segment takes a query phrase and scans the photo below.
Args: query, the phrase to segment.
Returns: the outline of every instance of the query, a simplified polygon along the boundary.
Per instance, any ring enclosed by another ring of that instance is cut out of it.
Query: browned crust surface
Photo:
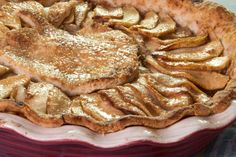
[[[1,111],[10,110],[23,113],[23,115],[32,121],[38,124],[49,127],[55,127],[64,124],[73,124],[85,126],[94,131],[102,133],[114,132],[122,129],[128,126],[136,125],[140,125],[155,128],[161,128],[166,127],[176,122],[182,118],[189,115],[208,115],[212,113],[218,113],[224,111],[229,106],[232,99],[236,97],[236,63],[235,59],[236,55],[236,16],[225,9],[225,8],[214,3],[206,2],[198,4],[193,4],[191,0],[165,0],[167,1],[159,0],[90,0],[93,2],[114,6],[132,5],[141,11],[144,12],[151,10],[168,13],[175,19],[177,23],[184,27],[188,27],[197,34],[201,34],[206,32],[210,34],[211,38],[219,38],[224,46],[224,55],[231,57],[231,66],[229,67],[227,72],[231,79],[224,90],[217,92],[213,97],[210,104],[194,104],[193,107],[189,107],[175,110],[170,114],[165,116],[165,119],[136,116],[127,116],[110,123],[96,123],[85,117],[81,117],[70,115],[66,115],[57,119],[55,118],[45,118],[42,122],[35,112],[34,114],[28,107],[13,107],[14,102],[4,101],[0,102],[1,104],[8,103],[12,104],[7,107],[0,108]]]

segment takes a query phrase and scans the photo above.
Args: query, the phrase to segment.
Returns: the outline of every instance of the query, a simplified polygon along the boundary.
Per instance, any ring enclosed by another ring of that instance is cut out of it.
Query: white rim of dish
[[[141,141],[146,141],[162,145],[180,142],[181,141],[189,137],[193,134],[205,130],[216,130],[221,129],[227,126],[236,120],[236,100],[234,100],[228,108],[224,112],[210,116],[206,117],[189,117],[182,120],[174,124],[169,127],[162,129],[153,129],[139,126],[129,127],[123,130],[114,133],[106,134],[105,135],[96,133],[84,127],[78,126],[67,125],[56,128],[44,128],[33,123],[25,119],[18,116],[5,113],[0,113],[0,129],[8,129],[14,131],[23,136],[29,139],[40,142],[47,143],[51,142],[55,143],[60,142],[65,142],[72,141],[76,143],[85,143],[92,146],[100,148],[111,148],[120,147],[131,144],[131,143]]]

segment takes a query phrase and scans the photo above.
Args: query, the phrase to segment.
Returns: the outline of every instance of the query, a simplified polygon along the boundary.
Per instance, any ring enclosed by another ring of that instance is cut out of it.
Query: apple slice
[[[146,13],[144,19],[139,23],[141,24],[132,26],[132,29],[142,28],[149,29],[154,29],[156,27],[159,20],[159,16],[154,12],[152,11],[150,11]]]
[[[160,13],[159,16],[160,14],[161,19],[159,23],[156,27],[152,29],[142,28],[138,29],[138,33],[139,32],[142,34],[146,36],[157,37],[164,36],[162,35],[167,35],[167,34],[175,32],[176,28],[176,24],[175,22],[169,15]]]
[[[174,39],[162,40],[154,37],[149,39],[145,42],[145,44],[150,51],[165,50],[167,51],[170,50],[181,48],[187,48],[200,46],[204,44],[208,41],[208,35],[198,35],[200,36],[190,37]]]
[[[185,27],[177,27],[175,32],[172,33],[164,36],[163,35],[162,39],[167,39],[182,38],[189,37],[193,35],[193,34],[189,28]]]
[[[18,76],[13,76],[0,80],[0,99],[3,99],[9,97],[11,93],[14,89],[15,88],[18,86],[25,85],[29,83],[30,79],[30,78],[24,75],[16,75]]]
[[[54,25],[55,27],[59,27],[67,17],[69,17],[75,6],[76,6],[77,2],[72,0],[73,1],[65,2],[59,2],[54,4],[49,8],[47,17],[50,23]]]
[[[95,16],[103,19],[118,18],[123,18],[124,12],[123,14],[123,9],[119,7],[120,8],[115,8],[107,9],[101,6],[102,5],[97,5],[95,9],[94,8]]]
[[[229,76],[224,75],[216,72],[206,71],[196,71],[186,70],[176,71],[172,69],[167,69],[163,67],[151,56],[147,56],[145,60],[145,64],[149,69],[153,71],[153,72],[158,71],[165,74],[177,77],[182,77],[187,79],[191,81],[204,89],[209,90],[216,90],[224,88],[227,83],[229,80]],[[210,82],[209,80],[210,78]]]
[[[157,62],[161,65],[168,68],[179,70],[192,70],[209,71],[216,71],[225,69],[229,64],[230,62],[230,60],[228,56],[223,56],[225,57],[217,57],[204,61],[200,62],[182,61],[167,61],[160,58],[156,58]]]
[[[69,107],[71,103],[71,100],[59,89],[55,87],[51,84],[43,82],[37,83],[35,83],[31,82],[26,90],[26,96],[23,102],[25,102],[31,109],[37,113],[42,114],[57,115],[61,115],[69,112]]]
[[[198,61],[202,61],[210,59],[218,56],[222,53],[224,48],[221,43],[221,42],[217,40],[218,41],[213,41],[203,46],[194,48],[187,48],[179,49],[168,51],[156,51],[151,54],[154,55],[154,56],[160,58],[173,61],[191,61],[195,62]]]
[[[140,20],[140,16],[139,12],[133,7],[131,6],[127,6],[123,8],[123,13],[124,11],[123,18],[121,19],[110,19],[109,22],[111,25],[122,25],[126,27],[130,27],[134,25],[138,24],[138,23]]]

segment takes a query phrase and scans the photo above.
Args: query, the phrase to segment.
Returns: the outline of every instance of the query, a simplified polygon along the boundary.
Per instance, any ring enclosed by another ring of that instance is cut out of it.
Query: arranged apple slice
[[[155,99],[155,104],[159,106],[161,108],[168,111],[170,110],[174,110],[172,109],[185,106],[189,106],[192,101],[191,97],[188,96],[190,95],[182,94],[177,95],[173,95],[170,97],[166,97],[161,94],[158,89],[150,80],[145,77],[140,77],[137,81],[138,83],[142,85],[146,88],[147,88],[148,94]]]
[[[9,97],[11,93],[17,86],[26,85],[29,83],[30,79],[30,78],[24,75],[16,75],[18,76],[13,76],[0,80],[0,99],[3,99]]]
[[[175,32],[168,34],[162,37],[162,39],[167,39],[182,38],[189,37],[193,35],[193,34],[189,28],[185,27],[177,27]]]
[[[78,103],[73,103],[74,112],[76,108],[76,112],[75,112],[77,116],[84,116],[88,117],[93,120],[101,122],[115,120],[121,117],[124,113],[112,106],[109,101],[107,101],[99,94],[96,93],[92,94],[86,94],[79,96],[81,97],[76,98],[77,102]]]
[[[50,23],[54,25],[55,27],[59,27],[67,17],[71,16],[70,15],[77,3],[77,1],[73,0],[72,1],[66,2],[59,2],[54,4],[49,8],[47,17]]]
[[[140,20],[140,15],[138,11],[136,10],[137,9],[131,6],[127,6],[123,8],[123,18],[121,19],[110,19],[109,22],[111,25],[116,25],[116,24],[125,26],[126,27],[130,27],[134,25],[138,24],[138,23]]]
[[[213,41],[203,46],[199,47],[191,48],[187,48],[179,49],[168,51],[156,51],[152,53],[152,55],[157,57],[160,58],[173,61],[191,61],[195,62],[207,60],[218,56],[222,53],[224,48],[220,41],[216,40],[218,41]]]
[[[123,14],[123,9],[119,7],[120,8],[113,8],[107,9],[101,6],[102,5],[97,5],[95,9],[94,8],[95,16],[103,19],[118,18],[123,18],[124,12]]]
[[[191,81],[204,89],[209,90],[215,90],[224,88],[227,83],[230,77],[216,72],[208,71],[201,71],[183,70],[176,70],[178,71],[169,68],[165,68],[158,63],[152,56],[147,56],[145,60],[145,65],[154,72],[157,71],[161,72],[162,73],[177,77],[182,77],[187,79]],[[211,81],[209,81],[209,78],[211,78]]]
[[[142,28],[138,29],[138,31],[142,34],[146,36],[157,37],[164,36],[162,35],[167,35],[167,34],[175,32],[176,28],[176,24],[174,20],[168,15],[164,14],[166,15],[160,13],[160,15],[159,13],[161,19],[160,19],[159,23],[156,27],[152,29]]]
[[[109,89],[107,90],[102,90],[97,93],[99,93],[111,102],[114,107],[118,109],[127,114],[139,115],[146,116],[145,112],[144,112],[138,107],[134,105],[129,102],[126,102],[122,97],[119,92],[115,89]]]
[[[143,111],[147,116],[152,116],[152,114],[142,102],[139,98],[134,95],[137,94],[133,91],[131,87],[125,86],[121,87],[123,86],[120,86],[116,87],[116,89],[122,97],[125,102],[126,100],[126,102],[131,104],[137,107]]]
[[[52,85],[44,82],[36,83],[31,82],[26,90],[26,95],[24,100],[22,101],[26,104],[34,111],[37,113],[41,114],[60,115],[64,114],[69,112],[69,107],[71,103],[71,101],[69,97],[68,97],[60,90]]]
[[[182,89],[187,89],[189,94],[192,96],[195,102],[204,103],[206,103],[210,98],[203,92],[191,82],[185,78],[175,77],[174,77],[170,75],[164,74],[157,71],[149,76],[152,77],[160,84],[162,84],[166,86],[167,87],[185,87]],[[171,92],[173,92],[173,90],[168,90]],[[178,93],[178,90],[174,92]]]
[[[212,71],[217,71],[225,69],[229,64],[230,62],[230,60],[228,56],[223,56],[225,57],[217,57],[204,61],[200,62],[182,61],[167,61],[160,58],[158,58],[156,59],[159,64],[165,67],[173,69],[182,70],[189,70]]]
[[[147,40],[146,43],[147,48],[151,51],[162,50],[171,50],[181,48],[187,48],[200,46],[204,44],[208,41],[208,35],[198,35],[200,36],[190,37],[180,38],[174,39],[160,40],[162,39],[154,38],[154,37]]]
[[[136,25],[132,26],[132,29],[144,28],[147,29],[154,29],[157,25],[159,20],[159,16],[154,12],[152,11],[150,11],[146,13],[144,19],[141,21],[139,25]]]

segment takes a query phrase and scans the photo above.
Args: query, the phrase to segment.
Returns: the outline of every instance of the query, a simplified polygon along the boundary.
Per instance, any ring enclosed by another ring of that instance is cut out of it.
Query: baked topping
[[[8,98],[10,95],[12,91],[13,93],[14,88],[18,87],[16,86],[26,85],[28,82],[29,84],[30,78],[24,75],[16,75],[18,76],[13,76],[0,80],[0,98],[3,99]]]
[[[231,63],[231,57],[224,54],[224,48],[220,40],[205,33],[195,35],[189,28],[180,26],[171,16],[163,12],[157,12],[151,11],[143,12],[130,5],[119,7],[110,7],[106,5],[94,4],[90,2],[72,0],[70,1],[56,2],[52,1],[39,3],[34,1],[20,2],[8,2],[1,6],[0,25],[1,44],[0,53],[0,100],[0,110],[7,111],[13,109],[35,123],[49,127],[59,126],[63,124],[73,124],[85,126],[95,131],[106,133],[117,131],[131,125],[139,125],[157,128],[166,127],[187,116],[199,115],[206,116],[223,110],[220,101],[215,101],[221,96],[221,92],[225,90],[230,78],[225,72]],[[11,69],[15,74],[6,75]],[[15,107],[11,101],[17,102]]]
[[[135,25],[131,28],[136,29],[142,28],[147,29],[154,29],[156,27],[159,20],[159,17],[155,12],[151,11],[149,13],[148,11],[145,15],[144,19],[142,21],[141,20],[139,25]]]
[[[213,41],[205,45],[199,47],[189,48],[185,48],[167,51],[155,51],[151,54],[157,58],[159,58],[172,61],[185,61],[196,62],[208,60],[218,56],[223,52],[223,47],[220,41]]]
[[[157,25],[157,26],[151,29],[145,28],[139,28],[138,31],[142,34],[146,36],[151,36],[158,37],[166,35],[170,33],[173,33],[176,29],[176,24],[172,18],[167,15],[163,14],[159,14],[161,18],[160,17],[160,21]]]
[[[33,14],[27,11],[19,11],[18,14],[20,18],[33,27],[34,28],[25,28],[9,31],[6,38],[8,45],[2,51],[0,58],[1,62],[9,66],[19,73],[27,74],[38,80],[49,82],[59,87],[70,95],[77,95],[83,93],[88,93],[100,89],[110,88],[130,81],[136,77],[138,66],[137,47],[130,37],[120,31],[107,29],[105,32],[86,35],[77,35],[75,36],[54,27],[50,24],[47,21],[44,17]]]
[[[133,25],[138,24],[138,23],[140,20],[140,15],[138,11],[133,7],[132,6],[128,6],[123,8],[124,13],[123,14],[123,18],[121,19],[117,19],[113,18],[109,20],[109,23],[113,25],[122,25],[126,27],[129,27]]]

